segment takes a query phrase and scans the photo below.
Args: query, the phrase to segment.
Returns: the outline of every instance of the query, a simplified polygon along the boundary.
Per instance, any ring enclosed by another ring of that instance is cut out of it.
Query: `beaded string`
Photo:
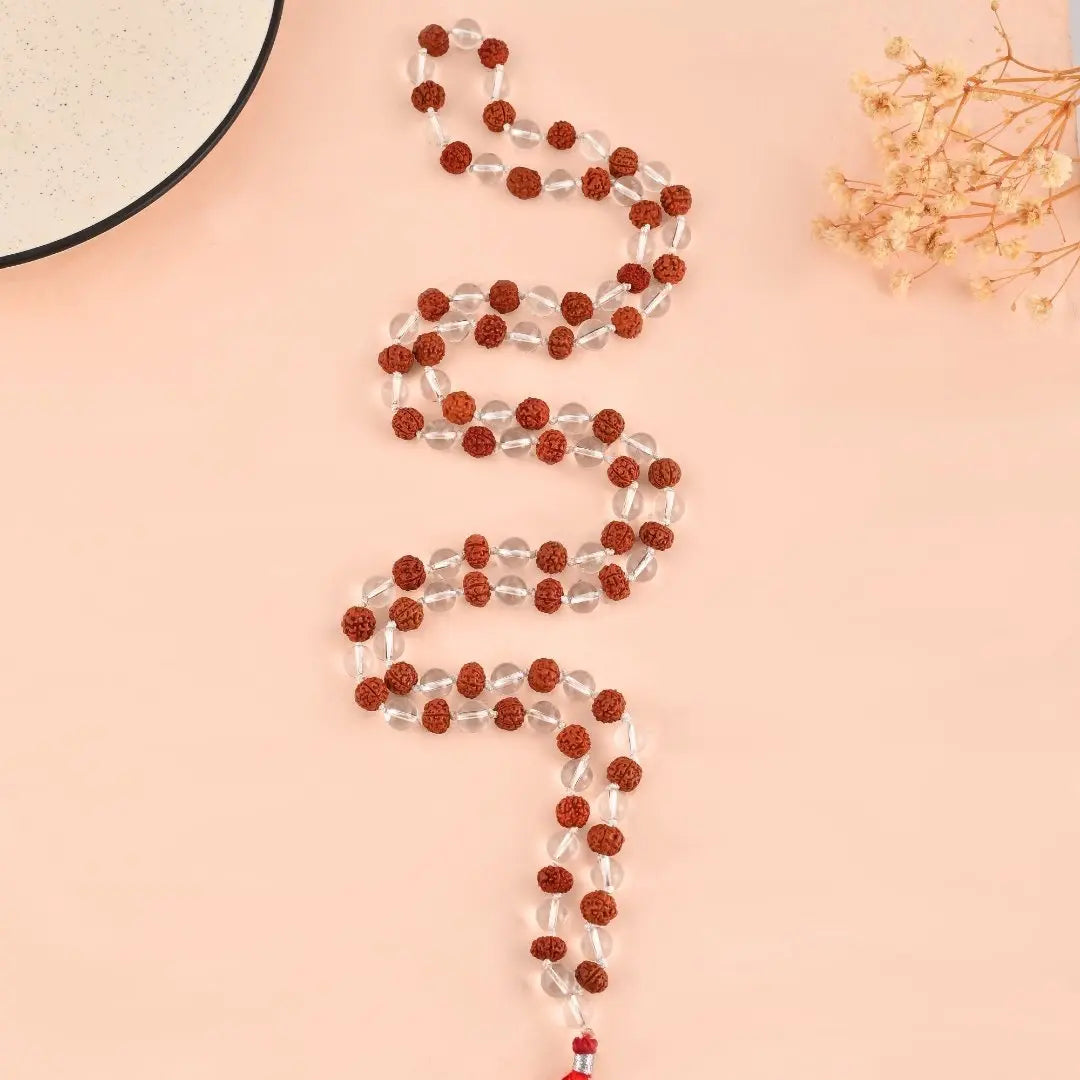
[[[562,793],[553,810],[558,828],[547,844],[548,863],[537,872],[539,934],[530,944],[545,992],[563,1002],[565,1017],[577,1030],[571,1080],[591,1076],[597,1042],[590,1025],[588,1000],[608,987],[612,941],[608,928],[619,912],[615,894],[622,882],[623,820],[631,794],[642,780],[639,728],[619,690],[597,688],[592,676],[541,657],[525,667],[506,661],[487,671],[477,662],[464,663],[455,675],[437,667],[421,674],[403,658],[407,637],[419,631],[427,615],[450,610],[458,600],[482,608],[494,597],[511,606],[529,603],[540,613],[590,612],[602,601],[620,602],[657,573],[658,555],[672,547],[683,504],[676,492],[682,469],[645,432],[627,432],[623,415],[609,407],[593,412],[574,402],[555,410],[534,396],[515,406],[493,399],[480,407],[466,390],[453,390],[442,365],[447,347],[468,337],[487,350],[510,344],[529,352],[543,348],[556,360],[641,335],[646,320],[663,315],[686,267],[678,252],[688,246],[691,193],[659,161],[641,162],[633,149],[616,147],[599,130],[580,133],[567,121],[556,121],[542,137],[539,124],[519,117],[507,98],[509,49],[503,40],[484,36],[474,19],[462,19],[449,32],[435,23],[422,29],[407,67],[413,106],[423,115],[444,171],[503,185],[517,199],[581,197],[628,207],[630,260],[591,293],[534,286],[523,292],[516,283],[500,279],[486,289],[467,282],[448,293],[433,287],[420,292],[414,309],[392,319],[389,344],[377,354],[396,437],[481,458],[500,453],[556,465],[571,458],[585,468],[604,467],[613,491],[612,518],[571,556],[565,543],[551,539],[534,548],[517,536],[493,546],[479,533],[424,560],[409,554],[396,559],[389,574],[370,577],[340,623],[350,644],[345,661],[358,707],[381,715],[391,729],[436,733],[530,728],[553,737],[560,756]],[[451,47],[475,52],[487,74],[489,101],[482,113],[484,126],[525,151],[545,141],[559,151],[578,150],[590,164],[579,177],[559,168],[545,176],[448,138],[439,115],[447,99],[434,68]],[[595,722],[616,732],[620,752],[604,768],[604,784],[592,805],[585,794],[594,786],[594,738],[583,724],[564,719],[562,711],[585,708]],[[580,962],[570,967],[564,931],[576,877],[568,865],[582,854],[582,838],[592,860],[590,884],[576,903],[584,923]],[[560,314],[564,322],[544,331],[532,320],[506,321],[524,305],[539,319]],[[430,416],[406,404],[414,385],[437,410]],[[567,700],[561,708],[547,697],[558,688]],[[530,584],[520,575],[534,566],[541,577]],[[507,572],[491,575],[494,560]],[[659,232],[663,251],[653,252]]]

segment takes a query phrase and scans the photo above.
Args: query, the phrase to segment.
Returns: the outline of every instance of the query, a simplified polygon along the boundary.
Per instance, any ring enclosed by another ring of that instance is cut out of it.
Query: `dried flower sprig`
[[[958,262],[961,253],[969,250],[988,262],[969,282],[972,294],[981,300],[1009,290],[1014,310],[1022,299],[1033,317],[1045,319],[1080,262],[1080,240],[1069,240],[1058,208],[1080,189],[1080,183],[1070,183],[1075,160],[1061,148],[1070,133],[1080,98],[1080,68],[1054,70],[1030,65],[1016,56],[999,10],[999,0],[990,3],[1000,47],[994,57],[968,74],[954,61],[930,62],[901,36],[887,41],[884,55],[899,68],[893,76],[875,81],[860,73],[851,80],[865,114],[876,123],[875,145],[885,161],[884,177],[876,181],[855,180],[837,169],[829,170],[827,184],[840,212],[814,221],[815,234],[832,246],[858,254],[880,268],[888,268],[891,290],[899,296],[932,271]]]

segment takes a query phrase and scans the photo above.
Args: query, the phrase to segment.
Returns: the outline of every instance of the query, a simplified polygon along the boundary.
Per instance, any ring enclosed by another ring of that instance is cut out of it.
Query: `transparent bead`
[[[397,314],[391,321],[389,325],[389,333],[393,342],[407,344],[411,343],[419,333],[420,314],[416,311]]]
[[[497,665],[491,673],[490,684],[492,690],[501,694],[511,693],[523,684],[525,677],[525,673],[521,666],[507,662]]]
[[[498,64],[487,74],[487,88],[489,99],[493,101],[503,99],[510,93],[510,81],[503,64]]]
[[[385,664],[394,662],[403,655],[405,644],[403,635],[391,621],[374,637],[373,642],[378,659]]]
[[[654,512],[663,524],[671,524],[680,520],[685,512],[684,501],[673,488],[666,488],[657,495],[654,505]]]
[[[420,380],[422,396],[429,401],[440,402],[449,393],[451,384],[448,376],[438,368],[429,366],[424,368]]]
[[[610,784],[598,798],[595,807],[597,815],[601,820],[611,823],[616,823],[625,818],[629,802],[627,794],[623,792],[614,784]]]
[[[613,197],[620,205],[629,206],[643,199],[643,187],[640,181],[634,176],[627,176],[613,179],[611,188]]]
[[[631,260],[636,263],[645,264],[649,260],[652,247],[652,231],[650,226],[646,224],[640,227],[629,239],[627,245],[627,252]]]
[[[595,696],[596,690],[595,680],[589,673],[583,670],[575,670],[563,676],[562,685],[565,692],[570,699],[590,700]]]
[[[610,153],[611,147],[610,140],[607,135],[598,130],[590,130],[578,136],[577,145],[586,159],[590,161],[606,161]]]
[[[426,424],[421,436],[427,445],[437,450],[447,450],[452,448],[457,442],[460,436],[460,432],[455,426],[444,420],[438,419]]]
[[[563,405],[557,412],[552,423],[567,435],[578,435],[584,433],[588,428],[592,418],[585,406],[574,401]]]
[[[613,936],[604,928],[587,923],[581,942],[581,949],[582,953],[598,962],[606,960],[611,954],[613,950]]]
[[[455,681],[453,677],[442,668],[433,668],[426,671],[421,677],[416,688],[419,693],[427,697],[439,697],[450,691],[453,687]]]
[[[520,604],[528,598],[530,592],[523,579],[516,575],[507,575],[499,579],[493,589],[496,596],[507,605],[516,606]]]
[[[450,31],[450,39],[456,47],[466,50],[477,49],[483,40],[483,32],[476,20],[469,18],[464,18],[457,21]]]
[[[596,467],[605,461],[605,445],[596,436],[588,435],[578,440],[571,449],[571,453],[579,465],[588,468]]]
[[[439,115],[433,108],[429,108],[426,113],[428,129],[428,139],[435,146],[441,148],[445,146],[448,140]]]
[[[664,227],[662,235],[665,244],[672,250],[680,250],[688,247],[691,241],[691,232],[684,216],[679,216],[669,220]]]
[[[447,315],[436,325],[436,331],[447,341],[454,343],[462,341],[471,331],[473,325],[470,319],[454,315]]]
[[[418,713],[416,708],[409,698],[398,695],[391,695],[383,705],[383,714],[388,726],[396,730],[411,730],[416,728],[418,721]]]
[[[602,319],[590,319],[580,326],[576,339],[576,345],[589,350],[601,350],[607,343],[614,326]]]
[[[381,389],[381,397],[384,405],[395,410],[405,404],[408,399],[408,386],[401,373],[394,373],[384,380]]]
[[[580,1031],[588,1026],[592,1013],[592,1003],[588,1000],[589,996],[578,988],[576,992],[572,992],[564,1001],[563,1016],[565,1024],[572,1029]]]
[[[543,340],[539,327],[531,322],[518,322],[508,334],[509,340],[522,350],[528,352],[533,351],[541,345]]]
[[[503,565],[509,567],[515,567],[529,561],[534,557],[534,553],[525,540],[519,537],[509,537],[495,547],[495,553]]]
[[[471,313],[479,308],[486,298],[486,293],[476,284],[468,282],[458,285],[449,298],[454,307],[462,311]]]
[[[649,161],[639,167],[639,175],[645,189],[652,191],[658,191],[671,183],[671,172],[664,163],[657,161]]]
[[[624,879],[624,871],[622,865],[611,857],[600,855],[597,859],[591,871],[590,878],[595,888],[614,893],[621,885]]]
[[[509,457],[526,457],[533,449],[533,434],[520,427],[515,425],[502,432],[499,441],[499,449]]]
[[[533,120],[517,118],[510,128],[510,140],[516,146],[527,149],[532,148],[540,144],[541,140],[541,133],[539,125]]]
[[[641,312],[643,316],[657,318],[665,315],[670,306],[670,293],[672,288],[671,284],[653,284],[642,293],[642,302]]]
[[[419,50],[410,57],[407,63],[406,72],[408,79],[414,86],[428,80],[436,80],[436,60],[425,50]]]
[[[375,665],[374,653],[369,646],[359,642],[349,644],[343,656],[344,666],[347,675],[357,683],[374,673]]]
[[[644,747],[644,739],[633,717],[628,713],[624,713],[621,724],[621,730],[620,735],[627,754],[635,760]]]
[[[531,728],[538,731],[549,732],[557,728],[561,719],[561,713],[553,703],[547,700],[540,700],[533,703],[526,711],[526,718]]]
[[[616,490],[612,499],[612,509],[616,517],[629,522],[640,516],[644,508],[644,499],[636,482],[625,488]]]
[[[493,153],[487,152],[477,156],[468,169],[486,183],[494,183],[501,180],[506,167],[498,156]]]
[[[631,582],[639,581],[644,583],[652,580],[656,575],[658,568],[658,559],[654,550],[640,543],[635,543],[629,554],[626,566],[626,571],[628,578]]]
[[[580,613],[587,613],[593,611],[599,604],[601,593],[596,586],[583,581],[580,581],[572,585],[568,593],[568,603],[572,611]]]
[[[524,296],[529,303],[532,309],[538,316],[543,317],[549,316],[559,308],[559,299],[555,291],[547,286],[540,285],[532,287]]]
[[[605,311],[612,311],[616,309],[622,304],[629,289],[628,285],[613,280],[609,280],[602,283],[597,290],[595,298],[595,307]]]
[[[576,830],[571,828],[558,831],[549,838],[546,849],[550,858],[556,862],[559,862],[575,858],[580,848],[580,839]]]
[[[395,595],[395,587],[392,578],[379,576],[373,576],[365,581],[362,589],[364,605],[375,610],[389,606]]]
[[[439,548],[431,556],[426,568],[432,573],[449,577],[455,576],[460,569],[463,558],[461,553],[449,548]]]
[[[562,168],[551,171],[542,183],[544,192],[560,200],[567,198],[576,190],[577,180],[572,174]]]
[[[458,728],[467,733],[476,733],[482,731],[487,725],[491,717],[491,710],[485,706],[470,701],[468,704],[455,710],[454,719]]]
[[[568,908],[557,895],[552,895],[538,906],[536,913],[537,923],[541,930],[548,934],[553,934],[564,921],[568,918],[569,912]]]
[[[478,419],[485,425],[493,429],[500,429],[513,420],[514,412],[506,402],[499,400],[492,400],[483,405],[478,414]]]
[[[590,759],[588,753],[580,758],[566,761],[560,772],[560,779],[565,789],[570,792],[577,793],[588,789],[593,782],[594,774],[590,764]]]
[[[582,544],[571,561],[574,566],[583,573],[593,575],[598,574],[606,559],[607,554],[603,546],[599,543],[590,541]]]
[[[657,458],[657,445],[655,439],[647,433],[636,433],[624,437],[623,442],[628,453],[636,462],[643,463]]]
[[[545,993],[554,998],[564,998],[569,995],[574,984],[574,979],[570,969],[561,964],[550,963],[545,965],[541,972],[540,981],[541,987]]]
[[[451,583],[440,577],[433,575],[428,578],[424,588],[423,601],[426,609],[437,612],[444,612],[450,610],[455,604],[458,594],[457,590]]]

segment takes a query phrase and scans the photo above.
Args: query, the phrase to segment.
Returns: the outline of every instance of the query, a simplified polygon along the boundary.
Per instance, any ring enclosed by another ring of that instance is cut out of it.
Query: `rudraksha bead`
[[[465,539],[463,546],[464,560],[475,569],[482,569],[488,564],[490,557],[490,549],[487,539],[479,534],[473,534]]]
[[[422,604],[409,597],[400,597],[391,604],[388,614],[399,630],[407,632],[417,629],[422,623],[424,616],[424,609]]]
[[[628,306],[622,306],[612,313],[611,320],[617,336],[626,339],[636,338],[642,330],[643,320],[639,311],[635,308]]]
[[[546,426],[550,417],[550,409],[546,402],[533,396],[523,400],[517,407],[515,411],[515,417],[519,425],[528,430],[538,430]]]
[[[597,962],[586,960],[579,963],[575,971],[575,977],[579,985],[588,993],[601,993],[607,989],[609,982],[609,976],[607,970]]]
[[[665,253],[655,260],[653,267],[653,276],[660,282],[664,284],[677,284],[683,280],[686,270],[686,264],[682,258],[672,253]]]
[[[417,557],[410,555],[405,555],[395,561],[392,568],[392,576],[396,585],[404,591],[413,591],[420,588],[426,580],[426,570],[422,561]]]
[[[601,568],[599,576],[601,586],[606,596],[611,600],[616,601],[624,599],[629,596],[630,588],[628,579],[622,568],[615,564],[609,564]]]
[[[491,101],[483,110],[483,122],[488,129],[493,132],[502,132],[507,125],[513,124],[516,117],[516,111],[510,103],[504,100]]]
[[[521,166],[515,166],[507,173],[506,186],[509,192],[517,198],[524,200],[535,198],[541,193],[542,185],[540,174],[535,170]]]
[[[677,462],[670,458],[661,458],[652,462],[649,467],[648,474],[649,482],[656,488],[666,488],[676,486],[681,479],[681,469]]]
[[[445,355],[445,341],[437,331],[430,331],[419,335],[414,342],[412,348],[413,355],[418,363],[423,366],[434,366],[439,364]]]
[[[422,714],[421,721],[424,728],[433,734],[443,734],[448,731],[451,723],[451,714],[449,706],[445,699],[437,698],[425,703]]]
[[[607,408],[599,411],[593,418],[592,427],[593,434],[603,443],[610,444],[620,438],[625,427],[625,421],[618,411]]]
[[[575,343],[573,331],[567,326],[556,326],[550,331],[547,342],[548,353],[553,358],[559,360],[567,358],[573,350]]]
[[[479,44],[478,55],[481,63],[488,68],[493,68],[501,64],[505,64],[509,57],[509,48],[504,41],[494,38],[487,38]]]
[[[399,439],[409,440],[414,439],[424,426],[424,416],[417,410],[410,407],[396,409],[392,419],[392,427],[395,434]]]
[[[576,131],[573,125],[566,121],[557,121],[549,127],[546,137],[548,143],[555,149],[565,150],[573,147],[576,140]]]
[[[613,177],[625,177],[633,175],[638,170],[638,154],[628,147],[618,147],[611,151],[608,160],[609,171]]]
[[[375,677],[369,677],[362,680],[355,688],[354,697],[357,705],[368,711],[375,711],[388,699],[389,691],[383,680]]]
[[[616,276],[619,283],[630,285],[630,291],[635,294],[643,292],[651,280],[651,275],[648,269],[639,263],[625,263],[618,271]]]
[[[604,926],[608,924],[617,916],[618,911],[614,896],[602,890],[595,890],[584,895],[581,899],[579,907],[582,915],[586,922],[598,926]]]
[[[374,633],[376,622],[374,612],[363,606],[351,606],[345,613],[341,621],[342,631],[349,640],[355,643],[369,640]]]
[[[548,577],[538,582],[534,591],[534,605],[540,612],[551,614],[559,611],[563,602],[563,588],[561,583],[556,579]]]
[[[414,87],[411,96],[411,100],[414,108],[421,112],[425,112],[429,109],[440,110],[445,103],[445,90],[441,85],[431,80],[427,80]]]
[[[611,176],[608,171],[598,166],[593,166],[586,170],[580,180],[582,195],[591,200],[598,201],[607,197],[611,189]]]
[[[520,306],[520,295],[517,285],[512,280],[500,279],[491,285],[488,296],[488,302],[493,309],[501,314],[507,314],[512,312]]]
[[[450,41],[448,32],[440,25],[435,23],[425,26],[419,33],[417,39],[420,47],[425,49],[433,57],[439,57],[445,55],[449,48]]]
[[[530,666],[527,677],[530,688],[539,693],[550,693],[558,684],[561,677],[561,671],[556,661],[550,658],[537,658]]]
[[[466,662],[459,671],[456,682],[457,691],[464,697],[474,699],[484,692],[486,685],[486,676],[483,668],[478,662]]]
[[[402,373],[408,372],[415,360],[410,349],[400,344],[392,344],[381,350],[378,356],[378,364],[387,374]]]
[[[591,709],[594,718],[603,723],[611,723],[620,720],[624,714],[626,706],[626,700],[622,693],[613,689],[603,689],[593,699]]]
[[[686,186],[677,184],[668,186],[662,189],[660,197],[661,204],[665,212],[672,216],[679,216],[687,214],[691,207],[692,201],[691,192]]]
[[[567,437],[559,430],[553,428],[542,432],[536,442],[536,457],[545,464],[558,464],[565,456],[568,446]]]
[[[414,666],[404,661],[397,661],[389,666],[384,673],[383,679],[388,689],[393,693],[401,695],[408,695],[418,683],[418,674]]]
[[[577,326],[593,316],[594,308],[592,300],[583,292],[570,291],[563,295],[560,307],[561,312],[567,323],[573,326]]]
[[[474,398],[465,391],[454,391],[447,395],[442,401],[442,415],[449,422],[456,425],[464,425],[469,423],[474,419],[476,404]]]
[[[491,588],[489,580],[482,571],[470,571],[463,576],[462,587],[465,600],[472,606],[483,607],[489,602],[491,594]]]
[[[581,828],[587,824],[590,814],[590,807],[588,801],[579,795],[568,795],[561,799],[556,806],[556,819],[563,828]]]
[[[634,530],[627,522],[619,520],[612,520],[602,531],[600,541],[602,546],[613,551],[617,554],[626,554],[633,545],[635,537]]]
[[[443,149],[440,156],[440,163],[444,170],[455,175],[460,175],[467,170],[472,160],[472,150],[465,142],[459,140],[448,143]]]
[[[640,473],[640,468],[637,462],[629,456],[623,455],[616,458],[608,467],[607,474],[609,481],[618,488],[627,488],[638,480]]]
[[[567,944],[560,936],[546,935],[534,939],[530,947],[530,953],[535,959],[543,961],[560,962],[567,954]]]
[[[487,348],[494,348],[501,345],[506,336],[507,328],[506,322],[498,314],[484,314],[477,322],[474,331],[474,340],[481,346]]]
[[[606,775],[609,782],[616,784],[620,790],[626,792],[633,791],[639,784],[642,778],[642,768],[639,763],[626,756],[621,756],[616,758],[609,764]]]
[[[550,575],[558,574],[565,570],[568,560],[568,553],[566,548],[562,543],[553,540],[544,542],[537,550],[535,560],[538,567],[543,573]]]
[[[587,842],[590,850],[597,854],[608,856],[616,856],[620,851],[624,842],[624,835],[618,827],[612,825],[600,823],[591,827],[587,834]]]
[[[591,739],[586,729],[578,724],[572,724],[565,727],[556,737],[556,743],[558,750],[570,759],[579,759],[589,752],[591,745]]]
[[[465,452],[471,456],[477,458],[489,456],[494,452],[496,445],[496,440],[492,430],[482,426],[474,426],[467,429],[462,440],[462,446]]]
[[[543,892],[551,894],[564,894],[572,891],[574,880],[573,875],[569,870],[561,866],[552,865],[541,868],[537,875],[537,882],[539,887]]]
[[[662,221],[662,208],[658,202],[651,200],[642,200],[630,206],[629,215],[629,220],[634,227],[639,229],[646,225],[655,228],[659,227]]]
[[[494,707],[494,723],[497,728],[507,731],[517,730],[523,725],[525,717],[525,707],[517,697],[506,697],[499,700]]]
[[[674,533],[671,528],[659,522],[650,521],[642,524],[639,530],[639,536],[643,544],[658,551],[668,550],[674,543]]]
[[[417,300],[417,310],[423,319],[427,321],[438,321],[450,309],[450,302],[448,296],[437,288],[429,288],[420,293]]]

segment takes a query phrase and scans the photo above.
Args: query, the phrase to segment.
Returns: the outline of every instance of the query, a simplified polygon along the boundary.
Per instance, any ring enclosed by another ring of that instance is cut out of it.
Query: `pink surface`
[[[622,260],[621,214],[519,203],[438,171],[408,101],[402,68],[416,28],[453,11],[329,1],[291,4],[266,79],[226,142],[177,191],[106,238],[4,276],[0,419],[4,488],[0,796],[0,1073],[15,1080],[282,1080],[381,1076],[550,1080],[565,1071],[567,1039],[525,953],[552,784],[551,753],[497,736],[440,740],[397,736],[352,705],[335,626],[351,585],[407,550],[423,554],[470,531],[582,540],[603,513],[602,485],[564,471],[442,457],[391,439],[372,374],[385,323],[424,287],[498,278],[590,288]],[[981,3],[845,2],[689,6],[553,0],[540,6],[479,4],[470,13],[513,45],[514,99],[541,123],[565,114],[665,160],[696,192],[689,274],[669,315],[640,342],[566,364],[461,349],[450,374],[481,395],[616,405],[685,463],[689,512],[659,580],[631,603],[583,618],[460,609],[421,637],[417,663],[552,655],[625,690],[654,738],[632,822],[613,983],[600,1008],[598,1079],[885,1080],[1072,1080],[1080,1054],[1079,686],[1080,410],[1075,309],[1045,328],[935,289],[904,304],[808,239],[826,165],[865,159],[868,134],[844,85],[852,68],[873,66],[886,33],[902,32],[962,58],[990,36]],[[1066,61],[1065,0],[1046,0],[1013,14],[1016,38],[1053,63]],[[459,56],[447,81],[460,100],[479,101],[478,70]],[[480,143],[468,106],[450,107],[450,128]]]

